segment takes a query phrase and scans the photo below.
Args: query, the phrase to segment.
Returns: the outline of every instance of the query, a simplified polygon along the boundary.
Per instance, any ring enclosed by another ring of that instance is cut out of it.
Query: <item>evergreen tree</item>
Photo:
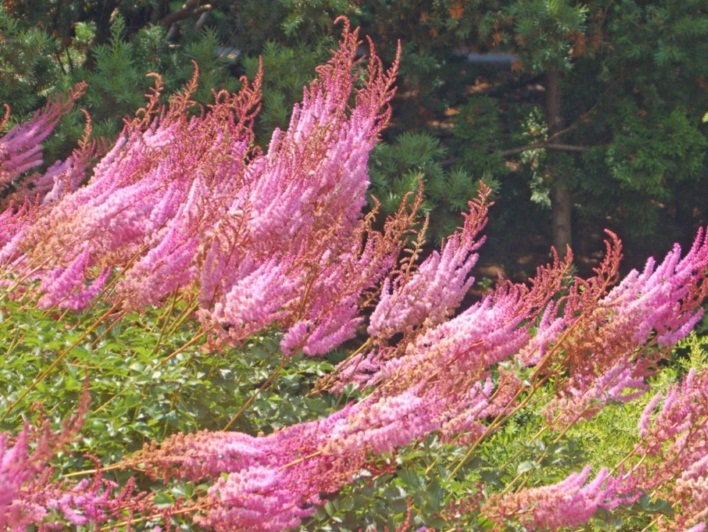
[[[401,39],[403,51],[392,123],[373,157],[374,194],[392,211],[394,202],[415,188],[422,176],[435,237],[448,233],[460,206],[475,194],[477,180],[484,179],[510,207],[491,224],[490,231],[512,235],[519,224],[551,225],[545,205],[553,211],[555,244],[562,251],[573,236],[582,249],[591,231],[572,231],[571,218],[593,228],[609,226],[622,233],[631,250],[642,244],[641,254],[658,251],[674,239],[685,240],[708,216],[705,151],[707,128],[700,120],[708,106],[708,73],[703,59],[708,51],[708,15],[702,0],[609,1],[533,0],[424,0],[413,3],[402,0],[275,0],[264,10],[261,2],[135,0],[100,2],[43,0],[30,4],[25,0],[5,0],[0,9],[0,29],[4,40],[0,50],[0,100],[13,108],[9,127],[23,119],[58,88],[64,91],[79,81],[89,81],[89,91],[79,103],[93,115],[95,134],[111,137],[122,127],[122,118],[140,106],[151,82],[148,72],[160,72],[169,94],[192,76],[192,59],[200,65],[201,84],[195,100],[210,103],[211,88],[235,88],[240,74],[254,75],[261,55],[265,68],[262,115],[256,127],[256,142],[264,146],[270,129],[287,125],[292,103],[300,98],[300,88],[332,47],[334,30],[330,22],[343,13],[376,39],[377,52],[390,62]],[[83,134],[84,117],[77,111],[67,116],[46,148],[48,162],[68,156],[75,141]],[[359,55],[365,65],[368,53],[362,48]]]
[[[531,114],[524,125],[530,142],[504,151],[505,156],[525,155],[522,159],[531,164],[536,180],[537,193],[548,194],[553,212],[553,242],[560,251],[571,239],[571,212],[574,206],[618,228],[636,242],[664,231],[666,239],[686,237],[685,233],[706,218],[705,201],[695,192],[706,183],[705,149],[708,142],[707,129],[699,122],[708,101],[704,58],[708,52],[708,14],[702,1],[607,2],[601,1],[580,3],[566,0],[481,2],[466,16],[477,21],[478,38],[491,49],[516,53],[515,76],[495,80],[512,87],[515,80],[539,81],[542,89],[531,103],[544,113]],[[507,107],[515,97],[509,93],[499,96],[499,108]],[[696,213],[695,219],[686,213]]]

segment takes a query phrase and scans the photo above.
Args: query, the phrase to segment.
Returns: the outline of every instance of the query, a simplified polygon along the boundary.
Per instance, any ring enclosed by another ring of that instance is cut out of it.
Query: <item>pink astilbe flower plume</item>
[[[84,307],[103,287],[108,277],[108,270],[104,270],[93,282],[91,286],[85,286],[84,281],[86,274],[86,269],[89,263],[90,246],[87,242],[75,260],[65,268],[57,268],[42,276],[42,285],[40,289],[46,294],[38,300],[38,306],[46,308],[56,306],[78,310]]]
[[[91,275],[118,267],[126,270],[115,292],[129,304],[155,303],[162,297],[193,282],[196,276],[195,264],[201,237],[226,209],[240,180],[252,138],[251,125],[259,101],[260,73],[253,84],[245,82],[239,94],[217,93],[213,106],[199,116],[189,116],[189,97],[196,87],[197,71],[194,78],[182,94],[172,98],[168,109],[158,104],[161,87],[159,78],[145,108],[125,128],[115,145],[95,168],[88,185],[63,198],[44,212],[30,227],[20,244],[28,259],[28,267],[47,263],[46,269],[37,275],[42,279],[58,268],[68,269],[79,261],[84,264],[83,279],[76,278],[77,293],[81,282],[85,285],[81,301],[74,301],[71,306],[77,308],[84,306],[97,291],[95,287],[103,280],[103,273],[92,280]],[[55,304],[64,297],[54,290],[55,284],[43,282],[44,304]]]
[[[319,503],[321,493],[331,493],[352,480],[371,454],[387,453],[436,431],[446,440],[471,443],[488,433],[484,420],[508,414],[526,385],[512,372],[501,367],[499,382],[492,381],[490,369],[520,353],[537,358],[538,379],[554,367],[543,362],[558,352],[558,346],[586,347],[585,327],[613,316],[623,316],[621,305],[612,303],[616,292],[609,289],[615,278],[620,255],[618,241],[608,244],[608,257],[593,279],[577,282],[564,304],[550,301],[568,279],[569,263],[556,260],[553,265],[540,270],[530,286],[505,284],[453,318],[437,323],[427,322],[418,334],[405,336],[400,345],[381,344],[344,362],[339,368],[332,390],[351,382],[371,394],[322,420],[287,427],[272,435],[258,438],[235,433],[202,434],[197,437],[184,436],[145,450],[134,460],[161,474],[198,481],[211,477],[210,509],[199,518],[202,525],[225,529],[242,527],[259,520],[266,529],[295,525]],[[585,523],[596,510],[634,502],[641,494],[635,481],[628,483],[603,471],[588,484],[589,468],[559,484],[491,503],[487,511],[500,520],[520,514],[525,523],[535,528],[570,526]],[[556,403],[558,423],[578,421],[577,411],[590,416],[602,402],[627,400],[644,391],[645,360],[631,357],[631,353],[609,365],[609,352],[595,364],[604,369],[598,377],[587,377],[594,365],[582,359],[576,350],[572,376],[585,386],[575,396],[567,388],[564,402]],[[668,281],[683,279],[672,294],[678,329],[692,319],[703,289],[701,269],[706,268],[702,233],[683,263],[670,253],[664,273]],[[610,321],[607,333],[591,328],[598,337],[597,345],[624,348],[626,335]],[[655,305],[636,306],[621,324],[640,330],[644,321],[655,319]],[[544,330],[543,345],[533,341],[533,324]],[[635,297],[653,297],[645,284]],[[554,318],[554,312],[582,311]],[[696,485],[692,476],[687,476],[685,487]],[[654,283],[650,272],[644,277]],[[216,480],[221,472],[229,475]]]
[[[676,512],[672,519],[660,518],[659,525],[661,530],[673,530],[692,527],[708,521],[708,428],[708,369],[704,368],[699,371],[691,370],[682,381],[668,390],[658,414],[651,416],[661,400],[661,395],[655,396],[648,404],[639,423],[641,439],[634,452],[639,458],[638,465],[631,469],[622,479],[627,489],[640,489],[670,502]]]
[[[74,101],[84,93],[87,87],[86,83],[79,83],[65,96],[61,96],[49,101],[43,109],[36,112],[30,121],[17,125],[0,138],[0,195],[9,186],[26,172],[42,164],[41,144],[50,134],[61,118],[73,108]],[[6,107],[7,111],[5,118],[0,123],[0,130],[4,128],[9,117],[9,108]],[[0,209],[4,205],[0,203]]]
[[[607,469],[602,469],[592,481],[587,482],[592,469],[588,466],[579,473],[573,473],[557,484],[536,488],[525,489],[517,493],[505,495],[493,494],[482,508],[482,513],[502,529],[506,519],[513,519],[531,530],[556,530],[563,527],[576,527],[585,524],[601,508],[611,510],[622,504],[630,504],[640,497],[626,497],[621,495],[619,481],[609,476]]]
[[[96,458],[97,471],[92,478],[73,483],[67,480],[57,479],[50,460],[76,438],[82,427],[89,408],[90,397],[87,387],[74,414],[64,421],[61,431],[53,433],[46,422],[42,428],[34,429],[25,425],[10,447],[10,437],[6,434],[0,434],[0,529],[23,530],[32,526],[42,529],[60,529],[70,526],[96,525],[109,521],[123,518],[123,510],[128,507],[150,513],[157,511],[146,493],[137,492],[132,478],[120,489],[117,483],[102,478],[100,463]]]
[[[40,203],[53,203],[78,188],[85,178],[90,165],[100,148],[97,142],[88,140],[91,134],[91,122],[88,113],[85,135],[78,147],[66,161],[58,161],[42,173],[27,175],[27,171],[42,165],[41,144],[52,131],[61,117],[73,108],[74,101],[82,95],[86,88],[86,84],[80,83],[67,95],[53,99],[29,121],[14,127],[0,139],[0,266],[18,271],[23,260],[22,243],[30,227],[38,219]],[[7,120],[7,115],[0,125],[1,130]]]
[[[388,106],[397,65],[386,71],[373,51],[369,58],[364,86],[356,91],[355,106],[349,110],[349,99],[354,89],[358,32],[345,24],[343,37],[331,60],[318,69],[318,78],[304,92],[302,104],[295,106],[288,130],[274,132],[267,152],[254,158],[245,170],[243,190],[236,194],[226,218],[219,223],[229,234],[225,237],[214,236],[203,258],[206,267],[201,273],[203,310],[200,315],[205,322],[219,324],[217,330],[225,340],[240,341],[253,331],[252,327],[242,328],[238,326],[257,313],[259,327],[277,322],[286,332],[282,347],[287,354],[299,349],[310,355],[323,354],[353,336],[361,319],[358,315],[360,298],[392,268],[403,244],[402,231],[392,229],[381,234],[371,230],[371,218],[361,218],[369,182],[367,166],[368,156],[390,115]],[[261,292],[269,294],[268,312],[258,298],[243,299],[242,285],[257,270]],[[221,238],[228,238],[228,244],[218,243]]]
[[[440,253],[433,251],[414,273],[402,272],[392,283],[388,278],[383,287],[380,301],[371,317],[368,331],[371,336],[387,338],[397,333],[409,331],[424,323],[428,326],[435,325],[445,320],[458,306],[475,280],[469,273],[479,257],[474,252],[485,240],[474,240],[487,222],[486,215],[489,206],[486,202],[491,190],[482,185],[480,196],[476,201],[470,203],[470,212],[465,217],[463,229],[455,233],[443,243]]]
[[[502,527],[506,520],[518,522],[532,529],[555,529],[567,526],[580,526],[588,522],[599,508],[611,510],[618,506],[632,504],[645,494],[669,502],[674,510],[672,517],[660,516],[657,523],[660,530],[701,530],[708,518],[708,387],[708,370],[704,369],[698,373],[692,369],[682,382],[669,389],[658,414],[653,415],[663,397],[658,393],[647,405],[639,424],[639,432],[642,438],[633,451],[634,462],[630,462],[612,477],[603,468],[592,482],[586,483],[590,473],[589,465],[580,473],[574,473],[558,484],[537,488],[528,488],[509,494],[493,494],[482,508],[482,513]]]
[[[600,283],[589,286],[585,283],[572,290],[565,302],[564,313],[553,321],[547,317],[541,331],[553,329],[556,336],[563,339],[550,355],[563,353],[564,361],[544,359],[540,364],[559,363],[568,368],[570,375],[563,383],[558,398],[547,405],[545,410],[549,424],[560,430],[567,425],[592,416],[605,404],[612,401],[629,401],[641,395],[647,388],[644,380],[653,373],[657,362],[669,352],[667,348],[686,336],[704,314],[699,304],[705,299],[708,284],[705,280],[705,273],[708,269],[708,239],[701,229],[688,253],[683,258],[677,245],[658,266],[651,258],[642,272],[632,271],[615,287],[608,290],[609,282],[600,290]],[[613,237],[614,243],[608,245],[610,257],[620,257],[618,241]],[[540,362],[539,350],[529,358],[532,351],[521,352],[522,360]],[[598,277],[609,281],[613,277],[612,273]],[[608,271],[617,269],[612,265]]]
[[[10,524],[10,506],[18,495],[23,484],[37,473],[37,466],[29,453],[28,446],[29,434],[26,426],[17,437],[12,447],[8,447],[8,434],[0,434],[0,526],[5,527]]]
[[[17,263],[23,261],[23,255],[21,245],[29,228],[36,218],[36,205],[26,200],[17,210],[8,208],[0,213],[0,268],[7,269],[12,271],[17,267]]]
[[[189,117],[190,96],[196,88],[197,73],[185,90],[165,108],[159,104],[160,78],[147,104],[125,128],[117,142],[95,168],[88,185],[48,207],[13,241],[7,253],[41,281],[42,306],[57,305],[80,309],[100,290],[111,270],[120,269],[114,293],[128,306],[155,304],[170,293],[196,284],[202,306],[198,316],[217,333],[218,341],[239,342],[259,329],[276,323],[287,332],[282,347],[287,354],[299,349],[310,355],[322,354],[352,337],[362,320],[358,310],[394,265],[409,227],[390,222],[382,233],[373,230],[373,217],[361,217],[369,182],[367,166],[369,154],[388,119],[397,63],[387,71],[372,49],[361,88],[356,88],[358,33],[345,20],[342,41],[329,62],[318,69],[318,79],[305,89],[302,103],[295,107],[288,130],[275,132],[266,153],[253,148],[252,120],[259,104],[261,74],[237,94],[217,93],[214,104],[197,116]],[[454,262],[467,253],[456,239],[445,256]],[[408,212],[400,211],[399,216],[409,222]],[[249,287],[257,279],[257,294]],[[348,106],[353,94],[355,106]]]
[[[42,173],[36,173],[26,176],[18,183],[14,184],[14,191],[4,196],[0,202],[0,210],[29,201],[36,205],[41,204],[45,205],[55,203],[70,193],[78,189],[86,179],[88,172],[96,157],[105,148],[102,141],[91,140],[92,126],[90,115],[85,110],[86,123],[84,136],[79,143],[79,145],[66,160],[56,162]]]

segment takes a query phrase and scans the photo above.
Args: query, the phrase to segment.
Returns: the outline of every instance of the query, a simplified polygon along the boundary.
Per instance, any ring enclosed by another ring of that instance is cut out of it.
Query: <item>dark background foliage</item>
[[[193,73],[193,60],[201,70],[199,102],[209,103],[212,88],[236,89],[239,75],[253,76],[261,56],[265,72],[263,109],[257,126],[258,142],[264,146],[273,127],[286,127],[290,107],[336,41],[340,29],[331,22],[343,14],[370,36],[384,59],[393,60],[399,39],[403,45],[394,119],[371,160],[372,193],[381,201],[383,212],[391,212],[405,193],[416,188],[422,175],[431,218],[430,243],[451,232],[481,179],[493,187],[498,201],[491,217],[486,259],[512,276],[525,274],[547,259],[549,246],[572,242],[582,268],[592,265],[604,227],[618,232],[628,246],[627,266],[635,266],[642,256],[663,253],[673,241],[688,242],[699,226],[708,224],[707,125],[700,121],[708,109],[708,10],[702,0],[602,1],[422,0],[274,0],[266,5],[259,1],[140,0],[124,1],[4,0],[0,9],[0,100],[12,108],[10,125],[24,119],[51,95],[85,79],[90,87],[80,103],[92,116],[95,135],[112,138],[120,131],[122,118],[141,106],[153,80],[145,74],[159,71],[169,92],[179,89]],[[47,164],[67,155],[83,132],[84,118],[78,110],[65,119],[44,152]]]

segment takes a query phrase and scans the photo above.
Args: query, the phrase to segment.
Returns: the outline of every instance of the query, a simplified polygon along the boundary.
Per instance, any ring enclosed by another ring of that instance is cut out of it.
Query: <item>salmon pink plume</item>
[[[75,292],[83,294],[69,305],[78,309],[89,302],[106,271],[117,268],[124,270],[115,293],[130,305],[152,303],[193,281],[199,238],[227,208],[236,187],[243,185],[241,178],[252,137],[251,127],[254,111],[259,105],[260,74],[253,84],[245,82],[238,94],[218,93],[212,106],[200,115],[189,115],[190,96],[196,88],[197,71],[184,92],[172,98],[168,107],[159,105],[161,85],[159,78],[145,108],[137,113],[137,118],[127,124],[117,142],[95,168],[88,184],[57,202],[32,224],[20,244],[32,267],[44,264],[44,275],[82,263],[83,279],[75,278]],[[52,305],[64,300],[58,284],[43,282],[43,304]],[[90,276],[96,272],[102,272],[96,279]]]
[[[357,30],[351,31],[346,21],[344,31],[338,48],[330,61],[318,68],[318,78],[304,91],[302,103],[295,106],[287,132],[275,131],[267,153],[252,163],[249,169],[253,186],[249,195],[250,217],[248,221],[249,232],[270,245],[309,247],[321,231],[335,225],[335,235],[352,233],[360,222],[369,182],[367,165],[369,154],[390,115],[388,103],[392,96],[397,63],[386,72],[373,50],[368,60],[367,76],[363,87],[356,91],[355,106],[347,113],[357,74],[355,57],[359,42]]]
[[[658,530],[702,530],[708,517],[708,427],[705,422],[708,411],[708,372],[705,368],[698,372],[691,370],[682,381],[668,390],[658,413],[654,414],[663,397],[658,393],[647,405],[639,423],[639,432],[642,438],[630,456],[634,459],[612,477],[603,469],[592,482],[586,483],[590,473],[589,466],[555,485],[521,490],[515,493],[491,496],[481,511],[500,526],[508,519],[517,521],[532,529],[554,529],[585,524],[599,508],[611,510],[622,504],[631,504],[646,493],[671,504],[674,513],[658,517]]]
[[[89,140],[91,129],[91,123],[87,113],[86,134],[78,147],[66,161],[58,161],[42,173],[27,173],[42,164],[42,143],[52,131],[62,117],[71,110],[76,99],[84,93],[87,85],[80,83],[66,95],[57,97],[36,113],[29,121],[15,126],[6,134],[0,138],[0,267],[18,268],[17,260],[22,261],[21,244],[29,228],[37,217],[37,210],[40,203],[52,203],[77,188],[85,178],[92,161],[98,150],[98,144]],[[9,118],[9,110],[4,119],[0,123],[1,130]]]
[[[437,324],[429,323],[412,338],[405,339],[397,347],[378,347],[369,352],[352,357],[339,365],[330,389],[337,391],[350,382],[361,388],[373,388],[385,382],[388,390],[401,390],[411,383],[435,374],[441,386],[447,377],[448,383],[468,392],[489,368],[508,359],[527,347],[533,338],[530,328],[547,307],[549,299],[559,291],[570,267],[570,262],[556,260],[552,265],[539,269],[530,287],[519,284],[504,283],[492,292],[454,317]]]
[[[361,319],[358,315],[360,299],[377,284],[394,264],[409,225],[390,222],[383,233],[372,230],[372,217],[363,217],[369,179],[367,165],[369,155],[390,114],[388,103],[392,95],[397,64],[386,71],[372,49],[362,88],[356,89],[358,33],[345,22],[343,36],[330,61],[318,69],[318,78],[304,91],[302,104],[295,106],[288,130],[274,132],[267,152],[253,158],[244,172],[243,190],[236,194],[225,217],[219,221],[220,235],[214,234],[205,250],[201,280],[202,320],[217,325],[215,329],[224,341],[239,341],[258,328],[277,322],[286,332],[282,347],[287,354],[299,350],[310,355],[323,354],[353,336]],[[258,282],[259,293],[268,295],[265,306],[246,281],[251,277]],[[244,328],[250,316],[258,316],[257,321]],[[410,220],[409,214],[401,210],[399,217]],[[352,94],[356,105],[349,109]]]
[[[11,505],[18,495],[22,485],[37,473],[37,466],[31,459],[28,450],[28,430],[25,426],[16,439],[13,447],[8,447],[8,436],[0,433],[0,525],[4,528],[10,525],[10,520],[17,521],[18,517],[12,518]]]
[[[21,530],[34,525],[42,529],[58,529],[70,525],[79,526],[91,523],[99,524],[118,514],[125,505],[125,500],[129,497],[145,508],[149,506],[144,496],[135,492],[132,480],[120,491],[114,482],[106,481],[98,474],[92,479],[85,479],[75,484],[53,480],[53,469],[49,464],[51,459],[76,437],[82,427],[89,404],[89,393],[85,392],[74,414],[64,422],[61,431],[53,433],[46,424],[41,430],[25,426],[16,437],[11,439],[8,434],[0,433],[0,529]]]
[[[18,209],[6,209],[0,213],[0,269],[5,268],[13,270],[13,266],[17,267],[16,262],[24,260],[21,245],[27,231],[36,217],[35,209],[36,205],[26,200]]]
[[[708,234],[701,229],[688,253],[682,259],[680,246],[676,245],[660,265],[656,265],[654,259],[649,259],[643,272],[633,271],[601,301],[600,307],[613,310],[614,316],[611,322],[612,328],[622,329],[631,342],[638,344],[644,343],[652,336],[656,336],[656,342],[661,345],[672,345],[686,336],[702,316],[702,311],[699,307],[708,292],[708,285],[705,281],[705,273],[708,268]]]
[[[479,198],[469,204],[470,212],[466,215],[463,228],[452,235],[444,242],[440,252],[435,251],[425,259],[418,269],[411,273],[409,269],[400,272],[393,282],[387,279],[383,287],[379,303],[372,314],[368,330],[369,334],[382,338],[388,338],[397,333],[411,331],[416,327],[424,323],[430,327],[445,320],[458,306],[474,281],[470,273],[478,258],[478,254],[472,253],[480,247],[485,239],[475,240],[486,223],[488,207],[487,198],[492,191],[482,184]]]
[[[547,486],[522,490],[516,493],[503,495],[493,494],[482,509],[482,513],[495,523],[498,527],[503,528],[506,519],[513,519],[531,530],[556,530],[563,527],[576,527],[587,523],[595,512],[602,508],[611,510],[622,504],[630,504],[640,497],[622,495],[621,483],[609,475],[607,469],[602,469],[592,481],[587,482],[592,469],[588,465],[579,473],[573,473],[559,483]]]
[[[46,463],[58,449],[56,445],[50,445],[50,439],[58,436],[45,431],[39,437],[36,448],[30,453],[31,434],[26,426],[16,438],[13,446],[8,449],[7,434],[0,434],[0,528],[11,530],[22,530],[33,525],[45,529],[61,529],[69,524],[75,526],[103,523],[117,516],[124,507],[127,499],[131,498],[131,505],[135,508],[142,506],[147,509],[149,505],[143,495],[135,492],[133,481],[129,481],[120,491],[116,483],[105,480],[98,474],[92,479],[85,479],[73,485],[52,480],[52,469]],[[67,436],[63,433],[60,438]]]
[[[252,147],[252,121],[259,104],[261,75],[235,95],[217,93],[214,105],[200,115],[189,117],[190,95],[196,88],[197,73],[188,87],[165,108],[159,104],[160,78],[146,106],[125,128],[117,143],[95,168],[88,185],[62,198],[13,240],[7,255],[25,254],[27,269],[39,268],[44,304],[82,308],[96,292],[106,271],[118,269],[115,293],[128,306],[154,304],[173,291],[199,284],[202,319],[215,325],[220,338],[233,343],[276,321],[289,333],[282,347],[287,353],[300,349],[309,354],[321,354],[353,336],[359,322],[359,304],[394,265],[409,226],[390,221],[382,234],[372,229],[373,219],[362,214],[369,182],[367,166],[369,154],[388,119],[397,63],[386,71],[372,49],[362,86],[356,89],[358,33],[345,22],[342,40],[330,61],[318,69],[318,78],[304,92],[302,104],[295,107],[288,131],[276,131],[265,155]],[[261,288],[275,298],[257,312],[259,319],[241,328],[252,313],[243,291],[244,282],[257,274]],[[76,274],[71,291],[78,296],[66,302],[69,271]],[[409,222],[413,219],[402,210],[399,216]],[[53,200],[62,193],[48,195]]]
[[[563,384],[560,395],[546,405],[545,412],[549,424],[559,430],[580,420],[589,418],[599,411],[602,405],[615,401],[625,402],[642,395],[647,388],[644,380],[654,372],[657,361],[668,354],[667,348],[675,344],[690,332],[703,315],[703,310],[700,306],[708,290],[705,273],[708,269],[708,239],[701,229],[687,255],[681,257],[681,249],[676,245],[659,265],[651,258],[642,272],[632,271],[616,286],[603,296],[598,292],[595,296],[573,291],[568,300],[565,314],[560,318],[569,334],[562,344],[571,375]],[[580,308],[585,309],[581,315],[575,312]]]
[[[41,308],[48,308],[54,306],[79,310],[85,307],[98,293],[104,286],[108,278],[109,270],[105,269],[95,278],[90,286],[85,285],[86,270],[89,263],[89,247],[87,243],[81,252],[72,263],[65,268],[59,267],[41,276],[42,284],[40,288],[44,293],[37,303]]]
[[[19,178],[28,171],[41,165],[43,161],[41,151],[43,142],[51,133],[61,118],[72,109],[75,100],[82,96],[87,87],[85,83],[79,83],[65,96],[60,96],[50,100],[44,108],[36,112],[30,121],[14,126],[0,140],[0,198],[5,190],[12,185],[16,185]],[[4,128],[9,118],[9,107],[4,119],[0,121],[0,131]],[[7,205],[0,204],[0,208]]]
[[[637,445],[634,453],[638,458],[640,465],[632,469],[627,475],[626,482],[634,484],[649,493],[653,493],[672,504],[676,512],[672,519],[662,518],[659,523],[661,530],[674,530],[692,527],[708,521],[708,439],[708,369],[704,368],[699,371],[690,370],[683,380],[667,391],[660,406],[662,397],[658,393],[648,404],[640,420],[639,429],[642,439]]]

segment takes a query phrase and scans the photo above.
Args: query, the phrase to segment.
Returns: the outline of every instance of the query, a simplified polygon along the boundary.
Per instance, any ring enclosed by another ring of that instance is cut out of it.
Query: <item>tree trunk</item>
[[[551,151],[548,155],[548,159],[551,178],[552,238],[552,243],[561,258],[565,257],[567,249],[571,244],[571,230],[572,196],[570,191],[564,183],[559,171],[554,171],[554,159],[558,156]],[[560,84],[560,71],[551,68],[546,75],[546,112],[549,138],[563,129],[564,125],[561,110],[562,98]]]

